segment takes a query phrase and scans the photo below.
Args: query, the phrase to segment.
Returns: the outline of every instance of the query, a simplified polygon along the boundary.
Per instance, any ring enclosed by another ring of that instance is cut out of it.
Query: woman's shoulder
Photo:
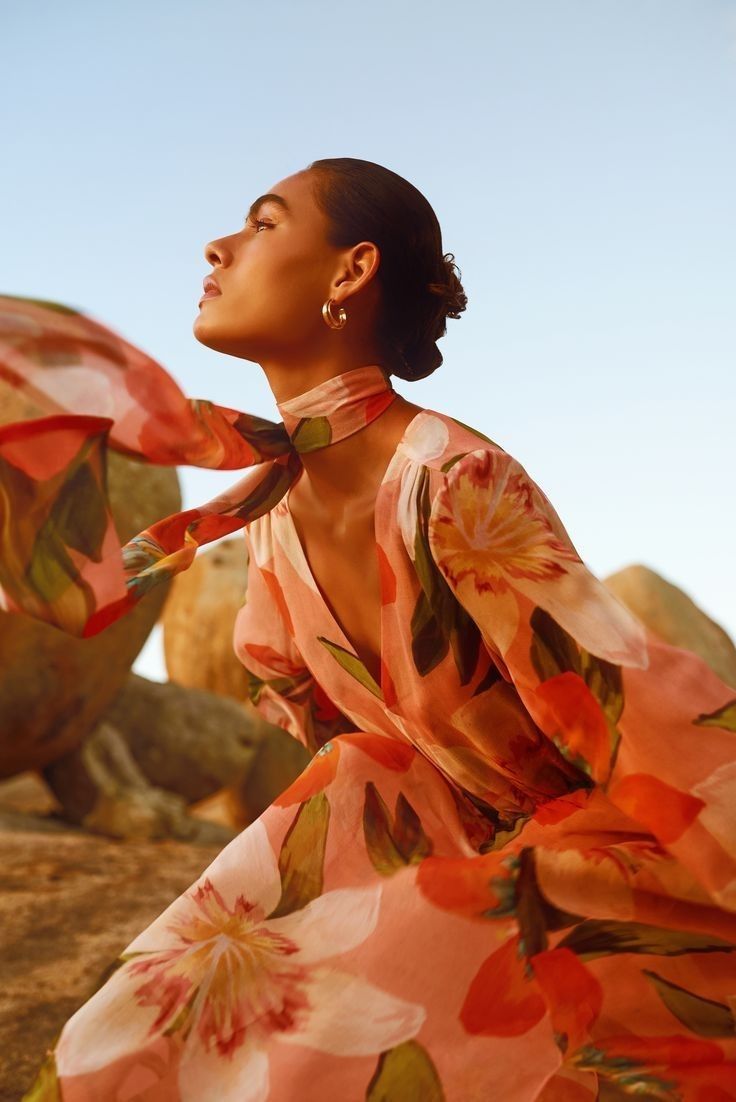
[[[471,453],[491,452],[501,456],[508,455],[503,446],[480,429],[468,424],[449,414],[434,409],[424,409],[411,422],[402,441],[401,449],[408,458],[433,470],[444,473]]]
[[[430,512],[434,515],[444,514],[456,524],[465,523],[472,514],[485,524],[492,514],[499,519],[507,514],[535,523],[549,533],[570,543],[569,536],[553,504],[542,487],[530,474],[522,462],[482,430],[440,410],[425,409],[410,425],[403,444],[404,450],[415,464],[428,469],[427,486]],[[415,478],[410,478],[409,487],[416,485],[423,491]]]

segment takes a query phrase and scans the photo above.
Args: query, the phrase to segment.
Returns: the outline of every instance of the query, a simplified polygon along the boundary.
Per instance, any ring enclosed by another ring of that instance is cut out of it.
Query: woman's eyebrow
[[[261,205],[267,202],[272,202],[278,204],[287,212],[291,212],[291,209],[287,201],[281,196],[275,193],[265,193],[257,198],[251,205],[248,212],[248,217],[254,217]]]

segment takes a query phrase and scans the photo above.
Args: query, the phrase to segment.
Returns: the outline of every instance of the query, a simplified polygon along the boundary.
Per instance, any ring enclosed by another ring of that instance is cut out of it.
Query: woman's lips
[[[200,303],[206,299],[218,296],[222,293],[220,291],[213,288],[209,288],[207,292],[202,295],[199,301]]]

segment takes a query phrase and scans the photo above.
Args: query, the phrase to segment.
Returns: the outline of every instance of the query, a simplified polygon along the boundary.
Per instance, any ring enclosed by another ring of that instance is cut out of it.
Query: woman
[[[249,558],[247,598],[236,619],[233,647],[248,672],[254,706],[315,752],[307,768],[119,957],[112,975],[66,1023],[25,1099],[281,1102],[323,1100],[558,1102],[636,1098],[717,1102],[736,1097],[736,830],[733,819],[736,693],[692,653],[657,641],[585,566],[549,500],[516,460],[483,433],[397,396],[390,378],[424,378],[443,362],[435,342],[467,303],[430,204],[406,180],[372,162],[345,158],[316,161],[256,201],[243,228],[206,246],[212,289],[203,301],[193,332],[209,347],[262,365],[284,425],[205,402],[187,401],[158,364],[89,319],[7,299],[5,384],[28,389],[47,416],[0,429],[0,464],[7,521],[2,581],[5,606],[83,636],[105,629],[159,579],[188,567],[198,545],[243,527]],[[119,549],[101,476],[106,444],[155,462],[255,468],[215,501],[157,523]]]

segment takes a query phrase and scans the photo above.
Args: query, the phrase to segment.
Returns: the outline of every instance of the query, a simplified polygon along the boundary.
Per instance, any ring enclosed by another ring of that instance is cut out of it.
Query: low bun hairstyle
[[[403,177],[374,162],[349,157],[314,160],[306,167],[314,176],[313,195],[329,223],[328,242],[336,248],[347,247],[367,239],[380,249],[381,259],[377,277],[381,287],[384,307],[378,335],[391,374],[411,382],[429,376],[444,360],[436,342],[446,333],[446,318],[458,318],[468,304],[453,253],[443,253],[441,230],[434,210],[423,194]]]

